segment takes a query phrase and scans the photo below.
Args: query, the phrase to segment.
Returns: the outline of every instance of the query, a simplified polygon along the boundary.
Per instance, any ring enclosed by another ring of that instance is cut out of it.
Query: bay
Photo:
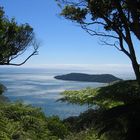
[[[67,73],[69,72],[65,70],[47,69],[34,69],[36,68],[30,69],[21,68],[19,69],[9,68],[4,68],[0,70],[0,83],[4,84],[7,88],[7,89],[4,94],[4,96],[9,98],[12,102],[16,101],[20,101],[26,104],[30,104],[37,107],[40,107],[44,113],[48,116],[57,115],[62,119],[66,118],[70,116],[76,116],[80,114],[82,112],[88,109],[88,106],[86,105],[81,106],[67,103],[58,102],[57,100],[61,98],[62,96],[60,93],[66,90],[75,90],[82,89],[88,87],[98,87],[106,85],[102,83],[86,82],[65,81],[59,80],[54,79],[54,76]]]

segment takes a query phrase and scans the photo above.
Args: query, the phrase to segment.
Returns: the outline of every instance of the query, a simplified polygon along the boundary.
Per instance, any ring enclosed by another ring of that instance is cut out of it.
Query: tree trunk
[[[136,79],[137,80],[139,85],[140,85],[140,69],[139,65],[136,60],[132,60],[132,65],[135,73]]]
[[[136,78],[137,81],[140,86],[140,67],[136,57],[135,49],[134,48],[131,36],[130,31],[127,27],[126,29],[126,41],[129,48],[130,53],[130,57],[132,64],[133,68]]]
[[[137,81],[140,86],[140,67],[137,61],[137,60],[134,48],[131,38],[128,40],[131,42],[128,42],[129,49],[130,51],[130,56],[131,54],[130,58],[132,63],[133,68],[136,78]]]

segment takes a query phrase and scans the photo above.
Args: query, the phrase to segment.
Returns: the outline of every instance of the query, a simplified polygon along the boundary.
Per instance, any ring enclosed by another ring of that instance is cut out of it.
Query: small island
[[[113,75],[109,74],[95,74],[93,75],[81,73],[69,73],[71,74],[60,75],[53,77],[56,79],[62,80],[73,81],[78,81],[89,82],[93,82],[108,83],[117,81],[121,81],[123,79],[118,78]]]

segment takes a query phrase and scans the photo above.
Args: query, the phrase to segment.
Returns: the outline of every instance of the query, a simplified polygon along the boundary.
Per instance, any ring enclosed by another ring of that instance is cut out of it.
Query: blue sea
[[[56,101],[62,97],[61,93],[66,90],[75,90],[82,89],[88,87],[94,87],[92,88],[104,86],[106,85],[104,83],[84,82],[67,81],[59,80],[55,80],[54,76],[71,72],[71,71],[63,70],[49,69],[26,68],[1,68],[0,71],[0,83],[4,84],[7,88],[7,89],[4,94],[4,96],[9,98],[10,101],[20,101],[26,104],[30,104],[37,107],[41,108],[44,113],[48,116],[57,115],[61,118],[66,118],[70,116],[76,116],[88,109],[88,106],[86,105],[83,106],[66,103]],[[73,72],[78,72],[76,71],[72,71]],[[121,76],[120,74],[120,78],[122,78]]]

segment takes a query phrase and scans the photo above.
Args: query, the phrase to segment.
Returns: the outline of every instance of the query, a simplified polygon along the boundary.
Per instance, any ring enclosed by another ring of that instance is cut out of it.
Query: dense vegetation
[[[54,140],[63,139],[65,135],[69,134],[68,133],[68,129],[67,128],[58,117],[45,117],[45,116],[38,108],[34,108],[28,105],[24,105],[20,103],[16,103],[12,104],[11,103],[7,103],[5,104],[0,104],[0,140],[28,140],[26,139],[35,140],[39,140],[37,139],[44,140]]]
[[[6,87],[0,83],[0,96],[4,91],[5,89],[6,91]]]
[[[70,129],[77,133],[74,135],[78,138],[74,138],[77,139],[81,136],[83,140],[97,139],[110,140],[130,140],[135,139],[139,136],[140,130],[140,89],[139,84],[135,81],[120,81],[122,82],[115,83],[108,86],[94,89],[88,88],[83,90],[77,91],[66,91],[62,93],[65,96],[60,100],[63,101],[67,101],[72,103],[85,104],[89,104],[92,108],[92,105],[98,105],[93,107],[95,108],[93,109],[88,111],[82,114],[78,117],[72,117],[65,120],[65,122],[69,125]],[[74,139],[73,135],[72,138]]]
[[[83,104],[96,105],[104,107],[111,108],[120,104],[126,104],[140,99],[140,90],[139,86],[136,81],[120,81],[122,82],[117,82],[113,84],[111,84],[107,86],[99,88],[88,88],[81,90],[75,90],[65,91],[61,94],[65,96],[59,100],[63,101],[67,101],[71,103],[77,103],[83,105]]]
[[[68,74],[55,76],[56,79],[64,80],[75,81],[80,81],[91,82],[95,82],[108,83],[116,81],[120,81],[121,79],[118,78],[113,75],[109,74],[100,74],[100,75],[98,74],[94,75],[96,74],[92,75],[94,74],[90,75],[92,74],[77,73],[72,73]]]
[[[66,101],[71,103],[75,103],[83,105],[84,104],[88,104],[90,109],[83,113],[78,116],[72,116],[64,120],[60,120],[57,116],[51,117],[47,117],[42,113],[40,109],[33,107],[29,105],[24,105],[20,103],[0,103],[0,139],[3,140],[24,140],[28,139],[33,140],[62,140],[60,139],[69,140],[130,140],[135,139],[139,136],[140,126],[140,87],[136,81],[120,81],[122,82],[117,82],[104,87],[94,89],[88,88],[82,90],[76,91],[66,91],[62,93],[65,96],[60,101]]]
[[[68,102],[83,105],[88,104],[90,109],[83,113],[78,116],[72,116],[64,120],[60,120],[57,116],[51,117],[47,117],[42,113],[40,109],[33,107],[29,105],[24,105],[20,103],[0,102],[0,140],[28,140],[26,139],[35,140],[39,140],[37,139],[44,140],[81,140],[130,140],[135,139],[139,137],[140,129],[140,89],[139,84],[135,81],[129,80],[131,81],[122,81],[114,83],[104,87],[92,89],[93,88],[88,88],[76,91],[76,90],[67,91],[63,92],[63,98],[59,100]],[[0,89],[0,93],[3,93],[4,88],[1,84]]]
[[[19,66],[23,64],[32,56],[37,54],[37,52],[39,45],[37,42],[36,37],[35,39],[35,34],[32,27],[28,24],[18,24],[16,20],[13,17],[12,19],[8,18],[4,11],[3,6],[2,8],[0,4],[0,65],[14,65]],[[12,60],[16,60],[16,59],[21,57],[28,49],[31,49],[31,54],[29,54],[25,60],[21,59],[22,61],[18,63],[16,63]]]
[[[15,103],[5,102],[3,99],[2,95],[1,94],[0,99],[2,96],[2,99],[0,101],[0,140],[54,140],[63,139],[67,134],[68,136],[69,132],[67,126],[56,116],[50,117],[46,117],[41,111],[41,109],[33,107],[29,105],[25,105],[21,103]],[[0,93],[4,92],[3,91],[3,85],[0,85]]]
[[[62,140],[60,139],[69,140],[126,140],[139,139],[140,129],[140,70],[135,48],[135,44],[133,39],[134,35],[140,42],[140,1],[136,0],[76,0],[78,1],[70,0],[57,0],[62,9],[61,15],[68,19],[78,23],[86,32],[93,36],[106,37],[101,41],[106,45],[113,46],[124,53],[130,60],[135,73],[136,79],[138,81],[123,81],[104,87],[94,89],[88,88],[78,91],[66,91],[62,93],[64,97],[59,100],[82,105],[87,104],[93,109],[90,109],[76,117],[72,116],[62,121],[57,117],[47,117],[42,113],[40,109],[31,106],[18,103],[2,102],[0,99],[0,140]],[[18,66],[23,64],[31,57],[37,54],[37,52],[39,45],[36,41],[32,27],[28,24],[18,24],[14,18],[10,19],[6,16],[2,7],[0,5],[0,65],[16,65]],[[33,50],[21,63],[13,63],[14,60],[26,52],[31,46]],[[0,85],[0,96],[4,90],[4,86]],[[97,24],[100,30],[97,30]]]
[[[59,100],[82,105],[88,104],[90,109],[76,117],[72,116],[62,121],[57,117],[46,117],[40,110],[29,105],[24,105],[20,103],[7,103],[0,101],[0,140],[62,140],[60,139],[69,140],[126,140],[139,139],[140,129],[140,70],[135,48],[135,44],[133,39],[134,35],[140,42],[140,1],[136,0],[76,0],[78,1],[70,0],[57,0],[62,9],[61,15],[70,20],[76,22],[88,33],[92,36],[97,35],[95,36],[106,37],[102,41],[104,45],[113,46],[126,55],[130,60],[135,73],[136,79],[138,81],[123,81],[108,85],[109,86],[94,89],[88,88],[78,91],[66,91],[62,93],[64,97]],[[24,64],[31,56],[36,55],[39,45],[36,41],[32,27],[27,24],[18,24],[14,18],[10,19],[6,16],[2,7],[0,7],[0,65],[16,65],[18,66]],[[32,53],[24,60],[20,63],[11,63],[17,58],[23,54],[29,47],[33,47]],[[4,90],[4,86],[0,85],[0,96]],[[96,30],[98,25],[100,30]]]

